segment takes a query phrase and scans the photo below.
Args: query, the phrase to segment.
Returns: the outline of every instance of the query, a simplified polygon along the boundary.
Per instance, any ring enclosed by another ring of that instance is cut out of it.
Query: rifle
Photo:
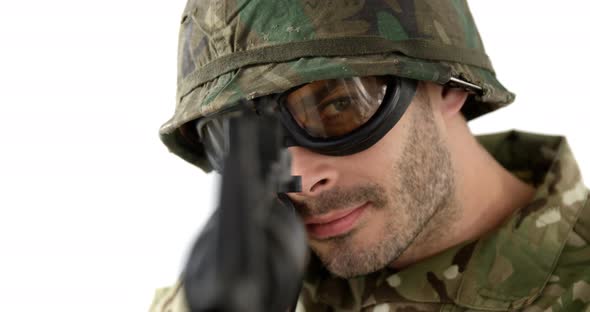
[[[229,152],[224,161],[219,205],[195,243],[189,257],[183,274],[185,295],[191,312],[213,311],[220,312],[244,311],[249,312],[271,311],[284,312],[290,308],[294,310],[304,272],[307,253],[305,230],[285,192],[300,192],[300,177],[291,177],[290,172],[290,154],[283,146],[283,129],[277,117],[268,111],[256,111],[246,108],[228,117],[224,122],[225,137],[229,139]]]

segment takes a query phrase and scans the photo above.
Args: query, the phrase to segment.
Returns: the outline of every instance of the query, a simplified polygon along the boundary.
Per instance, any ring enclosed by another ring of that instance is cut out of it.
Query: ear
[[[448,119],[452,118],[459,114],[461,109],[465,103],[468,96],[468,93],[462,89],[456,88],[440,87],[440,103],[439,108],[444,119]]]

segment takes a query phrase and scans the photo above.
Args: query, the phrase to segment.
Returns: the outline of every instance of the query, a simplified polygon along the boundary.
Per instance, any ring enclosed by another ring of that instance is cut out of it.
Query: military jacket
[[[590,203],[588,189],[584,186],[580,171],[565,138],[557,136],[546,136],[514,131],[480,136],[478,140],[501,165],[518,177],[537,188],[533,200],[525,207],[518,210],[497,229],[473,241],[467,241],[398,271],[388,268],[357,278],[343,279],[333,276],[316,261],[310,262],[296,310],[300,312],[358,311],[386,312],[391,311],[590,311]],[[158,290],[152,306],[151,312],[187,312],[181,285],[174,287]]]

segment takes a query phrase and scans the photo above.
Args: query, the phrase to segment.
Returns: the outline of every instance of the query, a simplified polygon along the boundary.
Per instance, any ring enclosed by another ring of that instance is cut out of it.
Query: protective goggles
[[[417,85],[417,81],[405,78],[386,76],[369,76],[339,79],[321,80],[299,86],[282,93],[260,97],[200,119],[195,122],[195,129],[205,148],[206,156],[214,168],[221,172],[224,156],[228,149],[223,121],[245,107],[275,115],[279,118],[284,129],[284,147],[300,146],[321,154],[333,156],[341,156],[353,154],[369,148],[382,138],[401,118],[415,95]]]

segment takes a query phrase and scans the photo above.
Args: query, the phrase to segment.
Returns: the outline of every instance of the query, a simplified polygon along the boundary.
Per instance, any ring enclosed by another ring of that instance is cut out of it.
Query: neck
[[[448,141],[455,171],[456,190],[455,203],[452,207],[444,208],[455,212],[443,211],[437,213],[417,237],[414,242],[391,266],[401,268],[431,256],[463,242],[475,239],[497,228],[515,211],[525,206],[533,197],[535,189],[531,186],[521,181],[500,165],[477,141],[471,133],[464,119],[450,123],[448,130],[448,138],[454,138]],[[443,228],[445,233],[440,233]]]

